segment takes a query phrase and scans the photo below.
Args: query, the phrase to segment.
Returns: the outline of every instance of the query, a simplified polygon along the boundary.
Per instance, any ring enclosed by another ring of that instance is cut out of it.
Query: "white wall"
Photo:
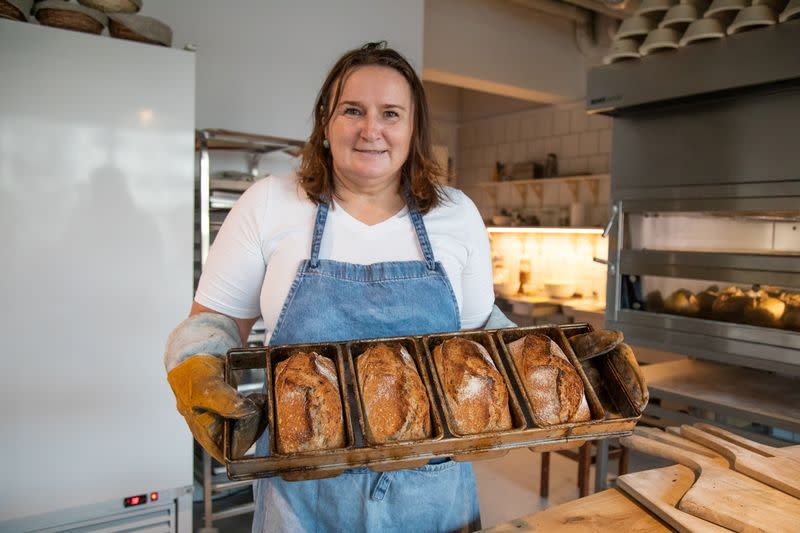
[[[579,100],[584,97],[586,81],[586,61],[576,45],[573,22],[540,13],[511,3],[497,0],[426,0],[425,5],[425,19],[424,78],[428,80],[545,103]]]
[[[420,71],[422,62],[424,0],[337,0],[333,2],[321,0],[234,0],[225,2],[209,0],[146,1],[141,14],[159,19],[171,26],[174,34],[173,46],[180,47],[192,42],[197,48],[196,100],[196,124],[198,128],[221,128],[304,139],[310,131],[312,107],[318,90],[331,66],[342,53],[369,41],[384,40],[403,54]]]

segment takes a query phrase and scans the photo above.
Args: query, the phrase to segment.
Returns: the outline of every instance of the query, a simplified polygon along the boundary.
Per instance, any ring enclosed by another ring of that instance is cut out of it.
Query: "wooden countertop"
[[[510,296],[498,296],[498,298],[505,300],[511,303],[520,302],[534,305],[543,305],[560,306],[564,308],[574,309],[578,311],[604,313],[606,308],[603,303],[591,298],[578,298],[558,299],[545,296],[530,296],[521,294]]]
[[[572,533],[585,533],[602,531],[623,532],[668,532],[673,531],[618,489],[610,489],[583,498],[549,508],[543,511],[516,519],[481,531],[488,533],[548,532],[553,531]]]

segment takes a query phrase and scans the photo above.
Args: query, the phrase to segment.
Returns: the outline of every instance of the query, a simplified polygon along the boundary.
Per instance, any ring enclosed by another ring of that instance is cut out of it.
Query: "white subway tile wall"
[[[558,159],[558,171],[561,176],[610,173],[611,133],[611,120],[606,116],[587,115],[582,102],[568,105],[552,106],[463,123],[459,128],[456,185],[463,190],[474,200],[486,221],[503,209],[516,209],[528,214],[535,214],[542,209],[561,208],[578,201],[590,204],[589,217],[593,225],[603,225],[607,214],[610,189],[607,180],[603,180],[597,195],[581,190],[582,197],[577,199],[556,189],[552,191],[545,185],[542,195],[530,193],[522,195],[505,186],[485,187],[480,184],[491,181],[496,162],[504,163],[509,172],[514,163],[534,161],[543,165],[549,153],[555,153]]]

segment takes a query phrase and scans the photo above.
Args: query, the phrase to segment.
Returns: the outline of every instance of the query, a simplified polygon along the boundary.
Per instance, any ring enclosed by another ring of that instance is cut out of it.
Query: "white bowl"
[[[719,39],[725,36],[725,27],[720,19],[713,18],[702,18],[691,23],[684,33],[679,43],[681,47],[700,42]]]
[[[714,0],[704,14],[704,18],[716,18],[720,20],[724,26],[728,27],[740,10],[744,9],[748,5],[747,0]]]
[[[790,0],[788,4],[784,10],[780,15],[779,19],[781,23],[785,22],[792,19],[800,18],[800,0]]]
[[[766,5],[770,7],[777,13],[783,11],[787,6],[787,0],[752,0],[752,5],[755,6],[762,5]]]
[[[727,30],[727,34],[730,35],[752,29],[771,26],[777,23],[777,16],[774,10],[768,5],[754,5],[743,9],[738,14]]]
[[[575,294],[576,288],[574,283],[556,282],[545,282],[544,285],[545,293],[549,296],[553,298],[565,299],[570,298]]]
[[[671,7],[659,24],[659,28],[672,28],[682,34],[691,22],[697,20],[699,16],[697,7],[689,4],[681,4]]]
[[[637,59],[640,57],[639,48],[639,42],[634,39],[620,39],[612,42],[609,51],[603,59],[604,64],[609,64],[620,61],[626,60]]]
[[[655,22],[649,17],[635,15],[622,21],[616,34],[614,40],[639,37],[644,38],[651,30],[655,28]]]
[[[635,11],[635,15],[643,16],[647,16],[651,18],[660,19],[663,14],[676,4],[678,0],[642,0],[639,8]]]
[[[680,0],[679,3],[681,5],[691,5],[695,6],[699,14],[704,13],[709,6],[712,0]]]
[[[679,46],[679,34],[675,29],[669,28],[659,28],[650,32],[642,45],[640,46],[639,51],[642,56],[658,52],[677,49]]]

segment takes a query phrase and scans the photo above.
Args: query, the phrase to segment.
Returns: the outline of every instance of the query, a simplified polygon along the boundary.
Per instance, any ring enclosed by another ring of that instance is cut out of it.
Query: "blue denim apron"
[[[320,246],[329,206],[323,203],[318,207],[310,258],[301,263],[270,340],[271,345],[424,334],[461,329],[458,305],[450,283],[441,264],[435,260],[421,214],[415,208],[409,210],[425,260],[386,262],[364,265],[319,259]],[[252,532],[402,531],[425,532],[471,531],[480,527],[476,486],[471,464],[447,460],[415,469],[376,473],[364,468],[351,469],[338,477],[320,480],[288,482],[277,477],[256,480],[254,492],[256,507]],[[257,454],[268,453],[268,437],[266,431],[257,444]]]

